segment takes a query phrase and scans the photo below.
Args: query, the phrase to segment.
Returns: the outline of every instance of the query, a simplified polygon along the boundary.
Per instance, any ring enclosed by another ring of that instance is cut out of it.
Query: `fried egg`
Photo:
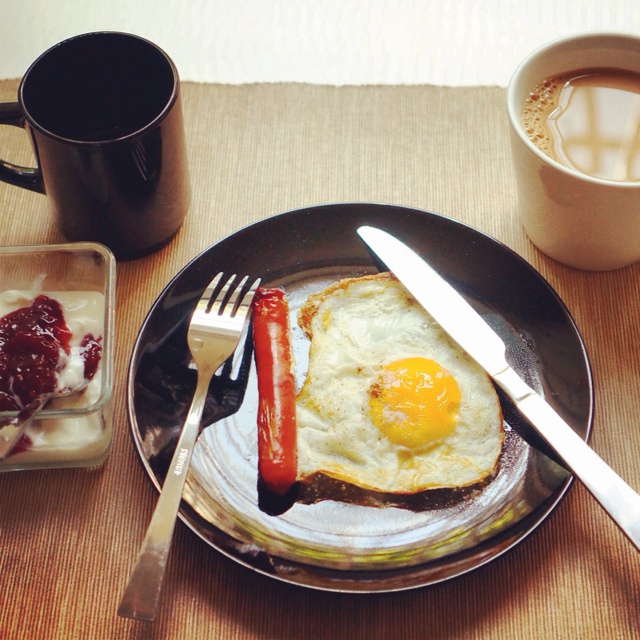
[[[374,491],[408,494],[438,488],[462,487],[483,481],[496,471],[504,435],[500,403],[490,379],[477,363],[455,344],[435,321],[391,274],[376,275],[342,280],[309,297],[298,312],[298,323],[310,341],[308,371],[296,399],[298,463],[298,478],[302,480],[318,473]]]

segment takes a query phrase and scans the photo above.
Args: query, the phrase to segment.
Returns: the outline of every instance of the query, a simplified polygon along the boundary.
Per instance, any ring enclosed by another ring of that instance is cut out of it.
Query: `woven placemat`
[[[183,84],[183,101],[194,201],[183,229],[171,244],[149,258],[117,265],[117,336],[113,451],[99,470],[53,470],[0,475],[0,638],[325,638],[350,640],[380,638],[634,638],[640,616],[638,555],[582,487],[576,484],[554,514],[526,541],[499,560],[466,576],[433,587],[386,595],[344,595],[297,588],[259,575],[220,555],[179,523],[166,578],[162,612],[155,624],[119,619],[115,611],[157,497],[136,457],[128,431],[125,400],[126,374],[134,339],[149,307],[171,277],[206,247],[242,226],[284,211],[322,203],[365,201],[398,204],[433,211],[472,225],[505,243],[537,268],[565,301],[581,332],[593,364],[597,408],[591,445],[635,487],[640,487],[639,296],[640,266],[609,273],[588,273],[566,268],[543,256],[530,244],[517,221],[515,187],[511,169],[503,88],[382,87],[333,87],[298,84],[212,85]],[[50,221],[45,197],[0,183],[0,242],[5,245],[63,241]],[[17,128],[1,127],[0,158],[31,167],[34,162],[27,135]],[[0,101],[15,100],[17,80],[0,81]]]

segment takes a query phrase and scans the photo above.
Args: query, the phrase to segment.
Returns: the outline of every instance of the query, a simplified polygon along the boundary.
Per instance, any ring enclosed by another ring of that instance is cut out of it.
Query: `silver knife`
[[[463,297],[417,254],[394,236],[378,228],[363,226],[356,230],[361,238],[416,299],[442,327],[490,376],[494,381],[511,399],[540,435],[565,463],[567,467],[585,486],[634,545],[640,551],[640,496],[607,465],[548,403],[525,382],[507,362],[505,343]]]

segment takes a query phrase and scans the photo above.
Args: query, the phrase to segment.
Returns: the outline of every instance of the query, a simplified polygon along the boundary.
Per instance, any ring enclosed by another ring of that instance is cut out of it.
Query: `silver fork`
[[[200,428],[200,423],[210,381],[218,368],[232,355],[238,344],[249,315],[252,301],[260,280],[256,280],[248,287],[249,276],[245,276],[237,286],[233,287],[236,275],[231,276],[225,283],[222,271],[210,283],[201,297],[192,316],[187,333],[187,342],[197,370],[197,382],[192,402],[182,429],[154,512],[131,575],[118,609],[118,615],[141,620],[154,620],[157,612],[162,584],[175,524],[188,469]]]

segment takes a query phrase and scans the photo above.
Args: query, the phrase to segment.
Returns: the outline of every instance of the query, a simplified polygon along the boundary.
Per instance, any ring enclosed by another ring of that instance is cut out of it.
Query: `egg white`
[[[500,404],[490,379],[480,367],[448,337],[444,331],[391,274],[376,275],[343,280],[310,297],[298,312],[298,323],[311,341],[307,375],[296,399],[298,462],[298,478],[303,480],[318,472],[363,488],[392,493],[414,493],[435,488],[458,487],[481,482],[496,470],[504,436]],[[372,423],[368,406],[370,385],[381,368],[390,361],[416,356],[434,360],[455,378],[462,397],[456,424],[450,435],[417,448],[410,448],[393,443]]]

